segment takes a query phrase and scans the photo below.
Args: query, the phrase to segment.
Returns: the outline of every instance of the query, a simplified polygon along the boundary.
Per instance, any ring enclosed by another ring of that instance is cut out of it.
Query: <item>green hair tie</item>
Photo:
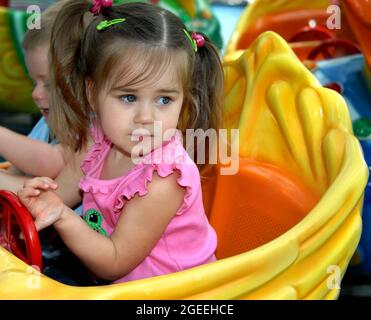
[[[184,32],[186,36],[190,42],[195,52],[199,51],[198,50],[197,43],[195,39],[193,39],[187,30],[183,29]]]
[[[124,18],[117,18],[119,19],[107,20],[102,21],[97,25],[96,29],[99,31],[101,31],[113,25],[126,21],[126,19]]]

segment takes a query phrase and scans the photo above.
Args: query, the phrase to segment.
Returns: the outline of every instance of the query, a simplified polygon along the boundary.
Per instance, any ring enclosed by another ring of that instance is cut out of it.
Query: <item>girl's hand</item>
[[[32,215],[35,220],[35,224],[37,231],[53,224],[60,220],[64,211],[65,206],[61,199],[56,194],[53,190],[57,189],[58,185],[51,179],[46,177],[38,177],[25,182],[23,189],[19,190],[18,195],[21,202],[25,205]]]

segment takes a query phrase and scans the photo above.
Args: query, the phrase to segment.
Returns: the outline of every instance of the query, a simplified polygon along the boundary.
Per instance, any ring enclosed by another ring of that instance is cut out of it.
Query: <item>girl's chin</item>
[[[40,111],[42,115],[43,116],[47,119],[49,115],[49,110],[42,110]]]
[[[126,156],[133,158],[141,158],[148,155],[154,150],[160,147],[162,145],[161,141],[160,143],[156,142],[151,139],[151,141],[143,141],[139,142],[135,141],[131,141],[127,144],[124,146],[120,147],[121,152],[125,153]]]

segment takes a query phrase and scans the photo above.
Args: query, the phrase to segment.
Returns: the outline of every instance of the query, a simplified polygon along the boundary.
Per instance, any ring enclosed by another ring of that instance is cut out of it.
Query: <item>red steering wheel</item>
[[[288,42],[292,42],[320,40],[324,40],[328,39],[333,38],[335,37],[334,33],[330,31],[326,28],[322,26],[319,25],[314,27],[306,26],[300,29],[290,38]]]
[[[341,56],[353,54],[360,53],[361,51],[357,44],[351,41],[344,39],[338,39],[330,38],[332,39],[327,39],[323,41],[320,45],[313,49],[308,55],[308,60],[315,60],[318,55],[322,54],[325,59],[329,59],[334,58],[338,56]]]
[[[39,237],[32,217],[26,208],[22,205],[17,196],[13,193],[8,191],[0,190],[0,245],[8,250],[27,264],[38,267],[40,272],[42,271],[42,252]],[[19,238],[22,232],[23,239]]]
[[[343,93],[343,89],[341,85],[338,83],[334,82],[331,82],[326,84],[325,83],[324,87],[331,89],[341,94]]]

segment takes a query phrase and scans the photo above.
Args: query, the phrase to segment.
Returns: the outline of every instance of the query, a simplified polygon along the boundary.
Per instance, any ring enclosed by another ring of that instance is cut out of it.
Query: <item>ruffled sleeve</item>
[[[182,146],[176,143],[172,143],[165,151],[167,155],[171,154],[177,156],[170,164],[168,160],[167,163],[159,162],[148,164],[140,164],[131,174],[127,176],[125,180],[118,188],[118,196],[115,201],[114,208],[114,213],[120,213],[126,202],[132,198],[137,194],[140,196],[145,196],[148,192],[148,183],[152,182],[154,170],[159,176],[164,178],[175,172],[179,174],[177,181],[180,186],[186,188],[186,192],[184,198],[183,203],[176,214],[179,215],[183,214],[191,205],[195,200],[201,188],[199,171],[195,163],[191,160]]]
[[[93,144],[90,148],[82,164],[81,163],[81,168],[84,174],[87,175],[92,168],[93,164],[97,162],[102,154],[104,149],[108,147],[110,145],[110,141],[108,139],[104,134],[100,127],[98,123],[92,123],[90,130],[90,134],[94,143]]]

